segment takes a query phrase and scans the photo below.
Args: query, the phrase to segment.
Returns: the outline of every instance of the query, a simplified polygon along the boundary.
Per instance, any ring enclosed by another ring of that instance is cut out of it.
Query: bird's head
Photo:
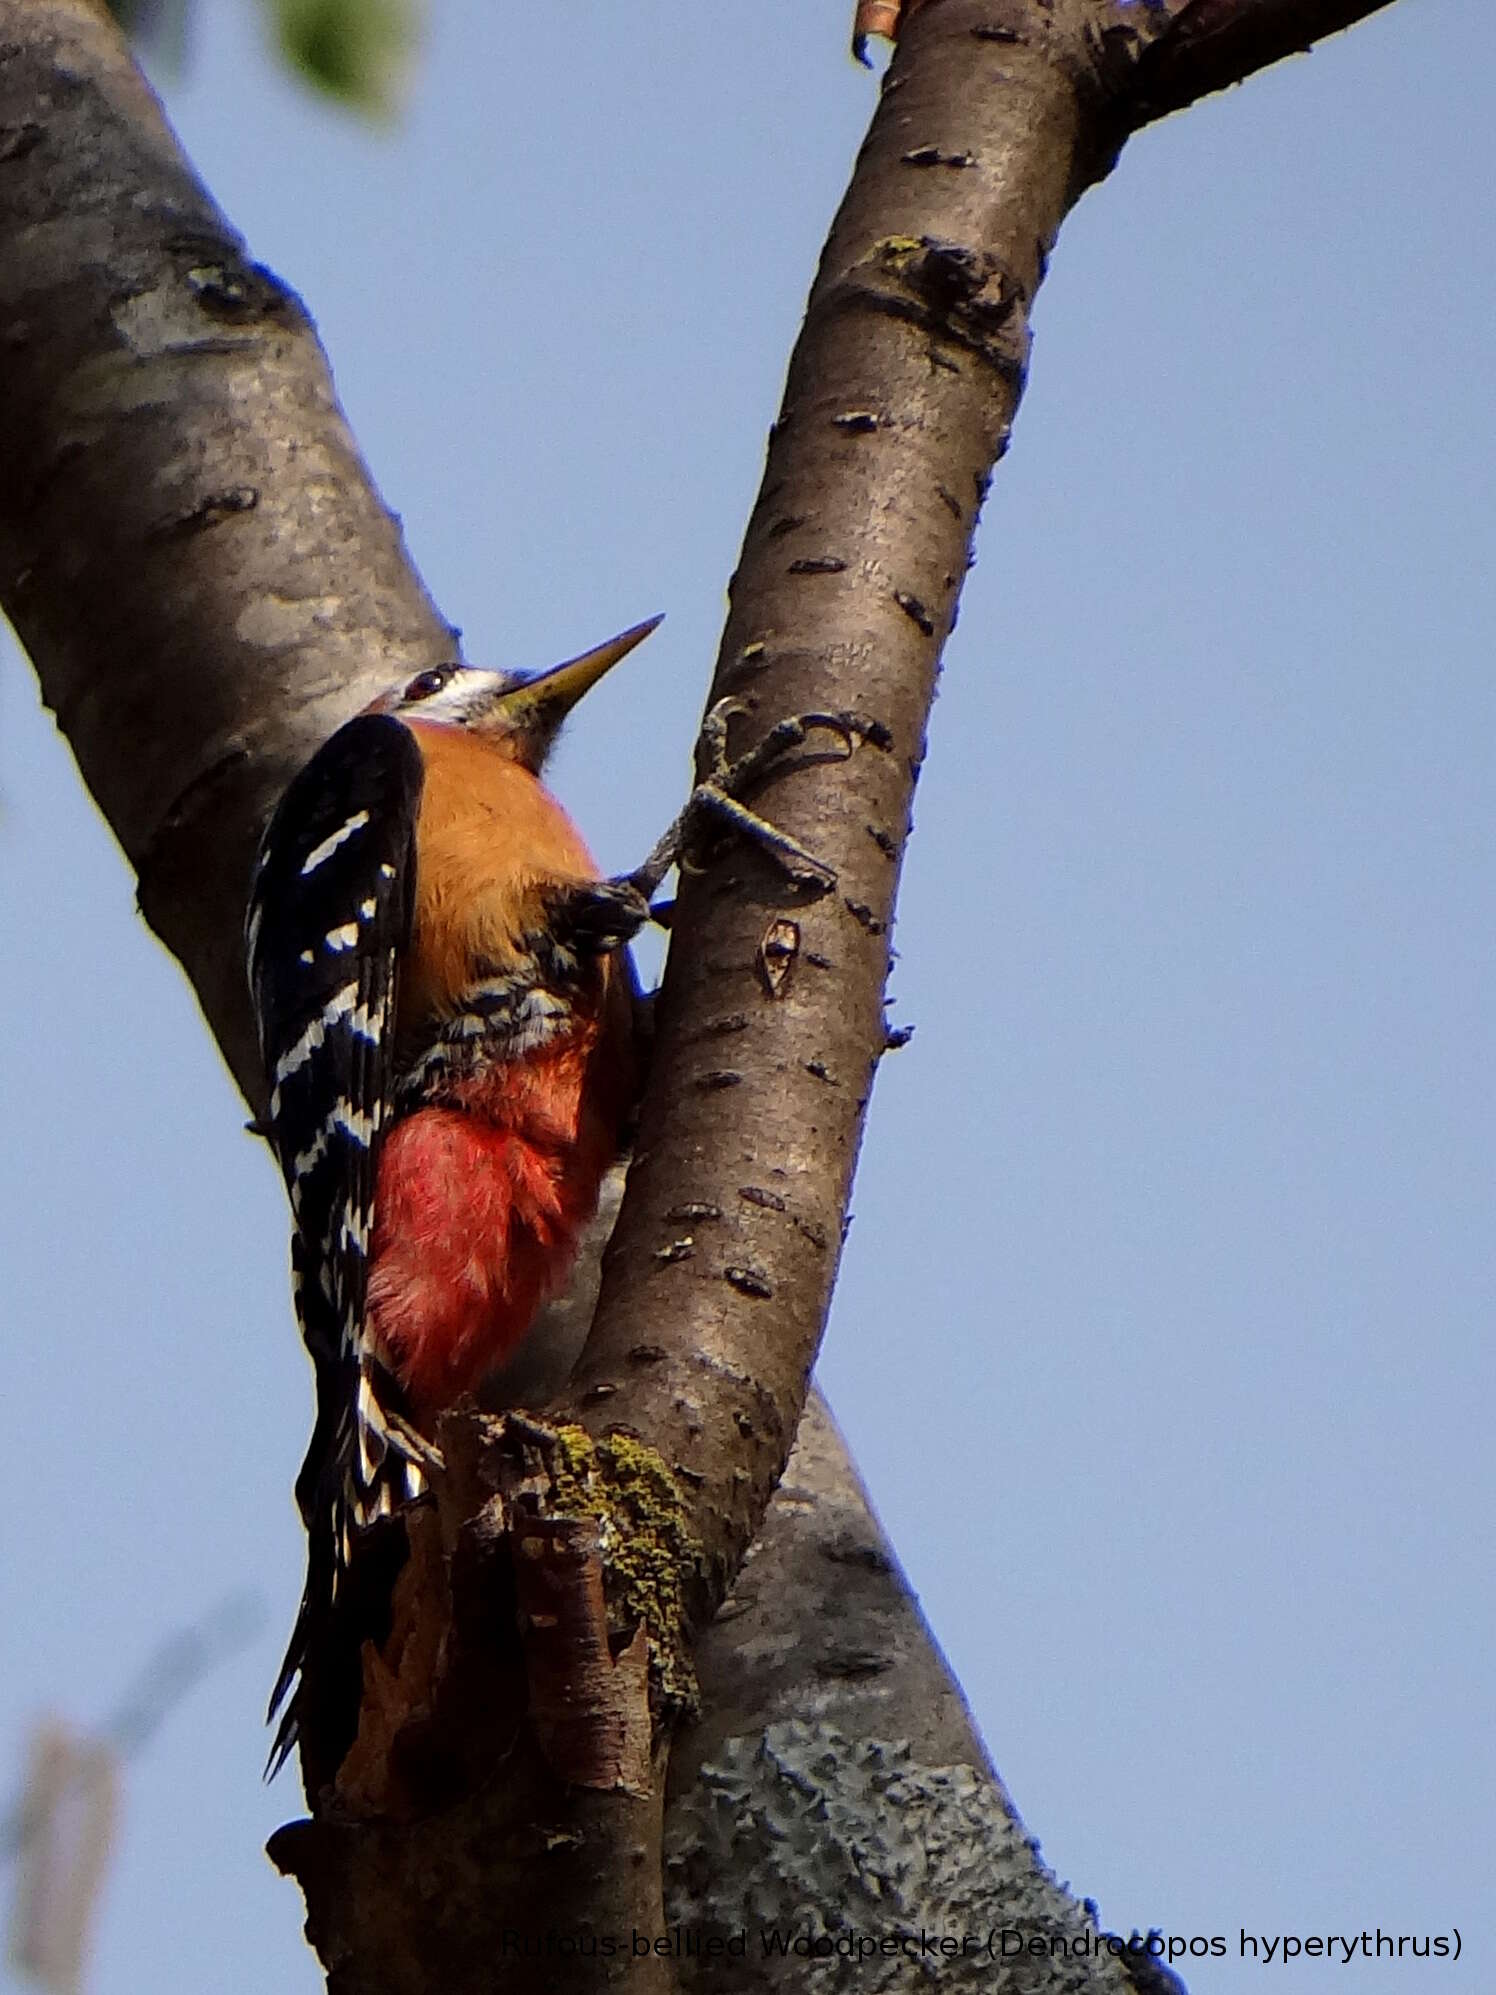
[[[430,667],[374,702],[370,711],[438,725],[460,727],[492,739],[532,772],[539,772],[568,712],[594,684],[656,628],[662,619],[658,615],[623,632],[599,646],[546,671],[527,676],[452,663]]]

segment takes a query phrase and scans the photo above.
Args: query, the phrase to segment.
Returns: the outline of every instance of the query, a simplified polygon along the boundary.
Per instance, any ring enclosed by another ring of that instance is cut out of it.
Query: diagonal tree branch
[[[253,1101],[261,1090],[237,928],[256,831],[279,789],[320,738],[396,676],[455,654],[455,642],[405,557],[397,523],[376,494],[337,404],[325,359],[300,300],[257,264],[191,172],[109,20],[86,0],[7,0],[0,13],[0,218],[4,233],[4,475],[0,503],[0,596],[93,793],[139,877],[142,912],[185,966],[238,1081]]]
[[[1392,0],[1182,0],[1171,0],[1169,25],[1141,51],[1124,95],[1131,129],[1189,105],[1208,94],[1244,81],[1247,77],[1291,55],[1306,53],[1316,44],[1390,5]]]
[[[738,703],[749,739],[793,711],[862,715],[862,746],[849,758],[815,756],[768,792],[774,820],[836,868],[837,892],[808,899],[741,845],[683,886],[662,997],[656,1071],[593,1331],[574,1379],[570,1413],[600,1435],[622,1421],[647,1437],[672,1433],[688,1478],[710,1587],[741,1560],[793,1436],[834,1275],[838,1238],[873,1076],[886,1044],[882,1014],[888,930],[940,651],[954,618],[988,476],[1005,447],[1025,380],[1031,307],[1064,215],[1115,159],[1115,135],[1159,114],[1151,89],[1159,74],[1218,88],[1227,52],[1253,67],[1382,4],[1331,0],[1291,13],[1276,0],[925,0],[908,21],[808,302],[731,595],[711,699]]]

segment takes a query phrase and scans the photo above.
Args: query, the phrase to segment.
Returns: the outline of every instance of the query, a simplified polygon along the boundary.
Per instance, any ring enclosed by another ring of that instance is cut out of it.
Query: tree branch
[[[919,19],[894,65],[810,298],[738,569],[711,698],[740,701],[750,735],[799,710],[865,715],[864,743],[849,757],[813,754],[764,793],[763,808],[837,870],[835,893],[809,897],[743,843],[683,884],[660,1009],[654,1077],[596,1320],[568,1410],[599,1435],[620,1423],[660,1444],[694,1493],[690,1508],[708,1596],[719,1596],[757,1527],[795,1431],[836,1267],[846,1201],[873,1076],[886,1043],[882,1004],[898,861],[908,826],[939,647],[951,623],[990,466],[1003,447],[1024,376],[1028,311],[1047,244],[1067,206],[1079,129],[1074,89],[1044,54],[972,38],[984,11],[971,0],[952,0]],[[921,155],[930,141],[965,164],[928,166]]]
[[[1392,0],[1183,0],[1170,0],[1175,10],[1168,28],[1140,52],[1129,94],[1131,129],[1197,102],[1201,97],[1236,84],[1288,56],[1308,53],[1314,44],[1389,6]]]
[[[655,1074],[596,1318],[565,1412],[601,1435],[619,1427],[675,1447],[710,1599],[740,1562],[789,1450],[834,1277],[837,1245],[872,1080],[885,1045],[882,1004],[894,896],[940,651],[952,624],[989,472],[1005,448],[1025,377],[1031,306],[1061,222],[1087,184],[1110,167],[1118,118],[1132,129],[1158,113],[1147,78],[1218,88],[1227,51],[1252,66],[1299,45],[1280,0],[1193,0],[1173,9],[1094,0],[926,0],[907,24],[809,300],[738,568],[710,699],[737,702],[754,737],[794,711],[863,715],[863,745],[852,756],[813,755],[767,793],[774,821],[836,868],[837,892],[808,898],[742,843],[683,884],[661,1001]],[[1328,0],[1299,11],[1300,27],[1337,27],[1381,0]]]
[[[90,788],[137,873],[144,915],[183,963],[241,1087],[256,1102],[261,1089],[238,932],[254,839],[275,795],[316,742],[394,678],[455,654],[455,642],[407,560],[397,523],[375,493],[336,401],[325,359],[300,300],[247,252],[189,168],[110,21],[86,0],[7,0],[0,7],[0,303],[4,316],[4,471],[0,483],[0,596]]]

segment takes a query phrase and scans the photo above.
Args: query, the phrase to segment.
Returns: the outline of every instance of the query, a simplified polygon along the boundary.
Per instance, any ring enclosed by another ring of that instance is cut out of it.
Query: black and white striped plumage
[[[271,1702],[272,1714],[281,1705],[317,1634],[312,1622],[331,1605],[349,1557],[351,1530],[397,1508],[422,1487],[418,1457],[402,1443],[398,1388],[362,1340],[378,1160],[394,1089],[397,971],[412,921],[415,829],[423,784],[422,755],[410,730],[390,715],[368,714],[342,726],[291,782],[269,823],[257,858],[246,924],[246,951],[270,1097],[266,1126],[288,1188],[293,1218],[293,1287],[299,1323],[315,1368],[318,1417],[295,1493],[310,1539],[308,1577],[300,1613]],[[298,1734],[294,1702],[276,1738],[271,1767],[281,1764]]]
[[[291,1194],[295,1306],[316,1373],[317,1419],[296,1492],[309,1537],[307,1585],[270,1711],[286,1706],[271,1758],[277,1768],[301,1734],[318,1745],[314,1783],[357,1707],[361,1645],[383,1640],[405,1538],[385,1521],[421,1491],[435,1452],[416,1427],[507,1362],[553,1285],[565,1278],[621,1133],[635,1077],[629,973],[608,960],[648,914],[634,884],[597,881],[583,840],[537,777],[562,720],[578,699],[655,627],[656,618],[532,677],[445,664],[427,668],[339,730],[289,784],[260,845],[245,929],[249,976],[271,1096],[266,1126]],[[516,1124],[506,1101],[516,1064],[536,1060],[519,1082]],[[468,1146],[464,1169],[443,1175],[453,1139]],[[454,1110],[473,1121],[459,1137],[440,1119]],[[354,1531],[370,1525],[354,1559]]]

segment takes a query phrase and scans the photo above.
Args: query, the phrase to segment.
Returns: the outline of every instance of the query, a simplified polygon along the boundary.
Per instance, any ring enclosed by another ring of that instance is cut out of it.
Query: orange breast
[[[402,972],[399,1031],[406,1044],[419,1038],[426,1023],[450,1011],[452,998],[519,957],[526,935],[544,924],[546,884],[597,878],[596,865],[571,820],[533,774],[463,730],[411,723],[428,767],[416,837],[420,856],[411,944]]]
[[[498,1058],[450,1086],[441,1103],[401,1118],[384,1139],[377,1179],[365,1323],[377,1350],[405,1389],[414,1418],[425,1424],[512,1355],[542,1303],[564,1285],[605,1173],[616,1155],[634,1084],[632,1007],[627,975],[611,956],[587,967],[562,1036],[515,1058]],[[412,723],[428,766],[419,827],[413,939],[401,972],[397,1059],[418,1054],[475,983],[521,966],[532,938],[549,919],[546,887],[596,877],[596,867],[570,819],[531,773],[462,731]]]

